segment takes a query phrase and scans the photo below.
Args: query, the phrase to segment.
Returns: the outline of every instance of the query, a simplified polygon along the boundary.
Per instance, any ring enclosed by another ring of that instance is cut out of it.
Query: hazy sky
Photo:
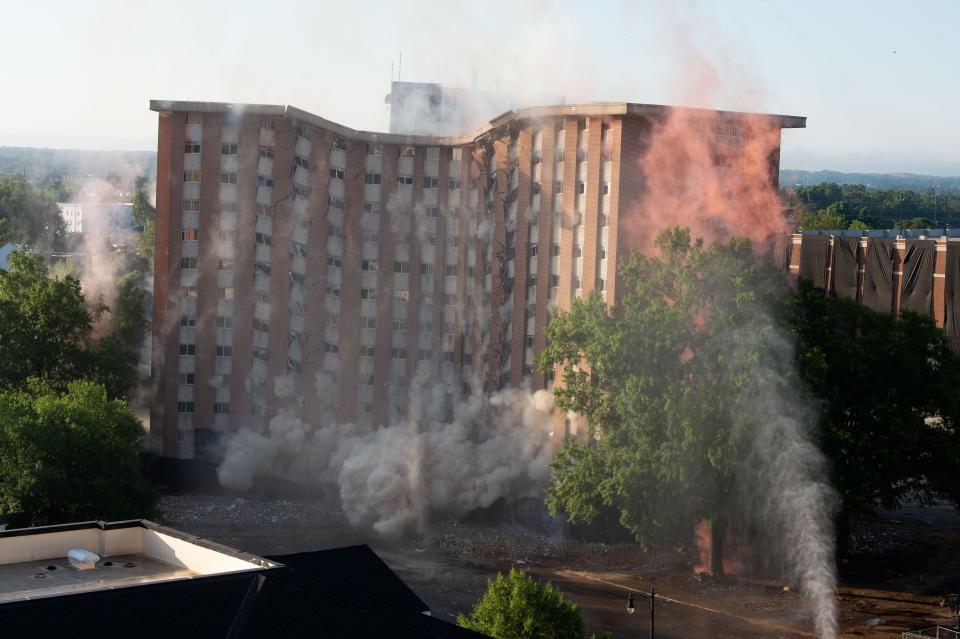
[[[153,149],[156,141],[156,115],[148,110],[149,98],[291,104],[352,127],[385,130],[388,117],[383,101],[401,50],[403,79],[467,85],[474,70],[481,86],[563,95],[570,101],[626,101],[692,105],[808,116],[808,129],[784,132],[782,167],[855,171],[892,171],[960,175],[960,71],[960,0],[669,1],[571,1],[461,2],[446,0],[411,2],[311,1],[261,2],[36,0],[6,4],[0,30],[4,77],[0,100],[0,146],[43,146],[68,148]]]

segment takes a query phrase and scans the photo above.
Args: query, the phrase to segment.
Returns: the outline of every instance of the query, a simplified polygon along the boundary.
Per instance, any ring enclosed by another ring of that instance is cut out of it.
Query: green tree
[[[611,308],[597,295],[575,301],[568,312],[559,312],[547,327],[548,344],[538,360],[542,370],[563,366],[562,380],[553,389],[558,408],[584,415],[590,428],[592,445],[582,446],[568,440],[554,461],[546,501],[552,513],[564,512],[573,522],[590,520],[611,509],[641,545],[665,539],[689,538],[695,523],[704,517],[714,522],[714,572],[722,572],[722,540],[728,518],[735,508],[734,470],[749,431],[741,412],[745,386],[763,355],[757,341],[775,329],[769,310],[784,295],[784,278],[770,265],[755,259],[749,243],[738,239],[705,247],[700,241],[692,244],[687,230],[662,231],[656,242],[658,257],[632,254],[620,265],[624,296]]]
[[[785,322],[796,337],[798,370],[810,389],[821,399],[821,448],[831,461],[832,482],[843,499],[839,522],[841,549],[847,538],[844,533],[851,518],[870,512],[874,507],[895,508],[910,499],[925,503],[942,497],[960,503],[960,431],[957,426],[960,415],[960,360],[950,347],[946,337],[929,316],[903,312],[899,320],[888,313],[880,313],[849,299],[823,297],[805,280],[786,308]]]
[[[84,297],[78,280],[72,276],[50,277],[47,268],[37,256],[21,252],[13,252],[8,271],[0,271],[0,345],[0,389],[23,388],[29,378],[37,378],[62,391],[72,379],[88,379],[104,383],[110,397],[124,397],[135,380],[137,351],[145,329],[145,294],[129,284],[122,283],[112,330],[104,337],[96,341],[92,335],[94,318],[111,310],[100,304],[90,304]]]
[[[103,386],[87,381],[72,381],[62,395],[40,380],[31,380],[25,390],[0,392],[0,514],[13,524],[29,526],[95,519],[115,520],[150,516],[157,494],[155,489],[143,480],[136,445],[143,432],[142,426],[123,402],[109,399]]]
[[[548,583],[544,585],[521,571],[511,569],[506,577],[501,573],[488,581],[486,591],[469,616],[460,615],[457,622],[461,626],[500,639],[583,639],[583,624],[578,605],[566,599],[561,592]]]
[[[149,261],[153,260],[154,246],[155,220],[156,212],[155,208],[151,203],[146,191],[147,179],[141,176],[136,179],[132,215],[133,222],[142,229],[138,241],[137,251],[139,255]]]
[[[0,221],[6,222],[0,225],[0,229],[5,237],[0,239],[43,248],[51,248],[63,235],[64,227],[61,215],[55,201],[43,192],[36,189],[19,173],[0,177]]]
[[[802,230],[821,230],[840,229],[844,228],[845,224],[843,215],[834,210],[824,209],[811,213],[805,213],[800,216],[799,225]]]
[[[850,230],[870,230],[871,227],[860,219],[855,219],[850,222],[848,229]]]

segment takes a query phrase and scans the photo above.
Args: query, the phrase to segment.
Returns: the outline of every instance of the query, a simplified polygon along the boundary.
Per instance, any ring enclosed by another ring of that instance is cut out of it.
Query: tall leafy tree
[[[151,204],[147,189],[147,178],[140,176],[135,181],[135,189],[132,213],[133,222],[142,229],[138,239],[137,253],[143,258],[149,261],[153,259],[156,208]]]
[[[832,462],[832,482],[842,497],[839,541],[846,542],[845,530],[850,519],[879,507],[896,508],[908,499],[926,503],[943,497],[960,503],[960,431],[957,424],[960,417],[960,359],[950,346],[944,333],[929,316],[904,311],[899,319],[887,313],[879,313],[850,299],[825,297],[804,281],[787,307],[783,318],[796,337],[798,369],[807,385],[821,400],[821,447]]]
[[[0,515],[14,525],[38,525],[97,519],[112,520],[150,516],[157,492],[142,479],[136,444],[144,430],[124,402],[109,399],[103,386],[89,381],[73,381],[62,394],[43,381],[33,379],[24,390],[0,391]]]
[[[49,195],[35,188],[20,174],[0,176],[0,230],[3,234],[0,239],[50,249],[63,235],[64,229],[63,221],[56,203]]]
[[[29,378],[37,378],[62,391],[73,379],[91,379],[104,384],[110,397],[124,397],[135,380],[137,351],[145,329],[145,295],[132,283],[122,284],[110,332],[102,339],[93,339],[93,318],[111,310],[101,304],[91,304],[84,298],[79,280],[69,275],[61,278],[52,277],[38,256],[16,251],[10,257],[8,270],[0,272],[0,356],[0,388],[23,388]]]
[[[563,366],[562,383],[553,388],[558,407],[584,415],[590,425],[592,444],[585,446],[568,441],[555,460],[546,502],[553,513],[565,512],[572,521],[588,521],[611,509],[641,545],[664,539],[688,538],[696,522],[704,517],[714,521],[715,546],[719,551],[726,522],[735,509],[734,473],[750,432],[741,411],[753,368],[766,356],[760,347],[763,337],[776,330],[770,309],[784,293],[784,278],[770,265],[755,259],[749,243],[739,240],[705,246],[701,242],[691,243],[688,230],[675,229],[662,232],[656,242],[658,256],[630,255],[619,269],[625,293],[612,308],[597,296],[575,301],[568,312],[558,314],[547,327],[548,344],[538,360],[542,369]],[[716,552],[714,569],[720,571],[722,555]]]

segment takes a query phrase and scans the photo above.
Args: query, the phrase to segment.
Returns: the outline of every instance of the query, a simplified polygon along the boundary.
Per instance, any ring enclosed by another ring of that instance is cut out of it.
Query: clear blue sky
[[[293,104],[352,127],[385,129],[387,118],[383,99],[389,88],[391,66],[403,51],[403,79],[466,85],[475,69],[480,85],[563,95],[570,101],[626,101],[697,105],[808,116],[808,129],[785,132],[782,167],[855,171],[902,171],[960,176],[960,36],[960,0],[704,1],[694,2],[532,0],[525,2],[426,0],[419,2],[334,2],[292,0],[284,3],[126,0],[36,1],[6,5],[0,35],[4,79],[0,100],[0,145],[149,150],[155,146],[156,115],[146,110],[149,98]]]

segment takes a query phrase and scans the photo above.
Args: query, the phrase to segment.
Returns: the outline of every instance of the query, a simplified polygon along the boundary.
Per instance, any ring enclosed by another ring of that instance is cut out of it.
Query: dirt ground
[[[467,612],[484,591],[486,579],[515,565],[551,582],[580,604],[589,632],[608,631],[618,638],[647,637],[650,621],[648,602],[637,598],[635,615],[625,613],[627,592],[656,589],[655,625],[657,637],[678,639],[789,638],[815,636],[800,595],[778,583],[758,578],[732,577],[720,582],[699,582],[692,577],[689,560],[670,552],[641,553],[631,544],[586,543],[533,532],[520,527],[448,520],[435,522],[425,534],[415,539],[386,540],[352,527],[343,514],[310,502],[280,501],[252,501],[227,497],[167,496],[161,503],[161,521],[173,527],[260,555],[280,554],[362,543],[367,543],[430,605],[435,616],[454,619],[459,612]],[[854,558],[841,567],[840,616],[841,637],[899,637],[904,630],[949,623],[949,610],[941,606],[941,592],[960,591],[960,514],[948,505],[923,508],[908,508],[856,525],[853,532]]]

